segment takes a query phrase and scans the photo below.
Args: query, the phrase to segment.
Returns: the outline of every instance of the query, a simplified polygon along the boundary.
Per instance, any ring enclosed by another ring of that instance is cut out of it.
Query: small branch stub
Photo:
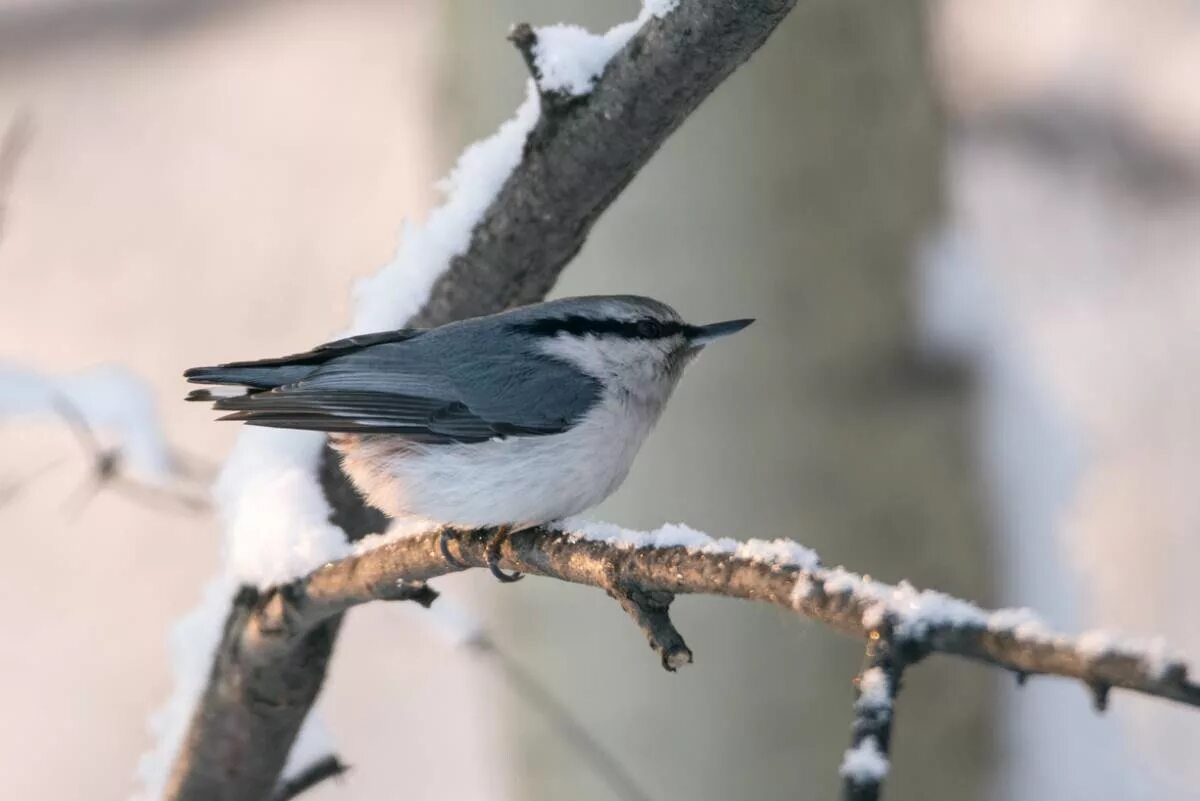
[[[518,23],[511,28],[508,37],[520,53],[529,73],[538,89],[542,113],[547,116],[554,117],[572,105],[583,99],[564,92],[546,90],[543,86],[543,77],[537,63],[537,53],[538,37],[535,29],[527,23]]]
[[[644,632],[651,647],[660,655],[663,668],[669,672],[676,672],[680,667],[693,662],[693,655],[669,617],[669,608],[674,599],[673,594],[663,591],[645,591],[635,587],[623,585],[613,579],[607,588],[608,594],[615,599]]]
[[[1099,681],[1088,684],[1092,694],[1093,706],[1097,713],[1102,713],[1106,712],[1108,708],[1111,685]]]

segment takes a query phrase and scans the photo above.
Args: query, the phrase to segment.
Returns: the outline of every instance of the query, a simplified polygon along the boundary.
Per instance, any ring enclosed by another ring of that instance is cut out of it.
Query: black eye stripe
[[[552,318],[514,324],[512,329],[537,336],[552,337],[562,333],[578,336],[601,336],[608,335],[631,339],[654,339],[672,336],[688,330],[692,327],[677,321],[662,321],[646,318],[635,320],[599,319],[573,315],[563,318]]]

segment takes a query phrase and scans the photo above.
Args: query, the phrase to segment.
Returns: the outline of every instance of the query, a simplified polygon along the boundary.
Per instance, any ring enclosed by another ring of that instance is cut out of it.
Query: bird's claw
[[[486,554],[488,567],[493,576],[502,583],[513,583],[523,578],[523,574],[518,571],[506,574],[499,566],[502,545],[510,535],[510,531],[506,529],[498,529],[488,542]]]
[[[458,533],[449,528],[443,528],[440,533],[439,540],[439,549],[445,561],[452,566],[461,569],[469,567],[453,555],[450,550],[449,545],[450,540],[456,538]]]

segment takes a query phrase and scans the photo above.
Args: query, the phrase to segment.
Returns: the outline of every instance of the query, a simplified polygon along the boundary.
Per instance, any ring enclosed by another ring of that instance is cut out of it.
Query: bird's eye
[[[663,332],[663,328],[658,321],[650,319],[644,319],[637,322],[637,332],[640,337],[649,338],[656,338],[661,336]]]

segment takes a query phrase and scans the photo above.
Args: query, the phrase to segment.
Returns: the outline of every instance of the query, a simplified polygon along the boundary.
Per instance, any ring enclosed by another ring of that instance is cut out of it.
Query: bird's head
[[[530,308],[530,313],[512,321],[515,330],[534,339],[534,346],[543,353],[567,361],[603,384],[608,389],[652,404],[665,401],[686,364],[711,342],[739,331],[753,323],[752,318],[702,325],[685,323],[675,310],[662,302],[639,296],[594,296],[556,300]]]

